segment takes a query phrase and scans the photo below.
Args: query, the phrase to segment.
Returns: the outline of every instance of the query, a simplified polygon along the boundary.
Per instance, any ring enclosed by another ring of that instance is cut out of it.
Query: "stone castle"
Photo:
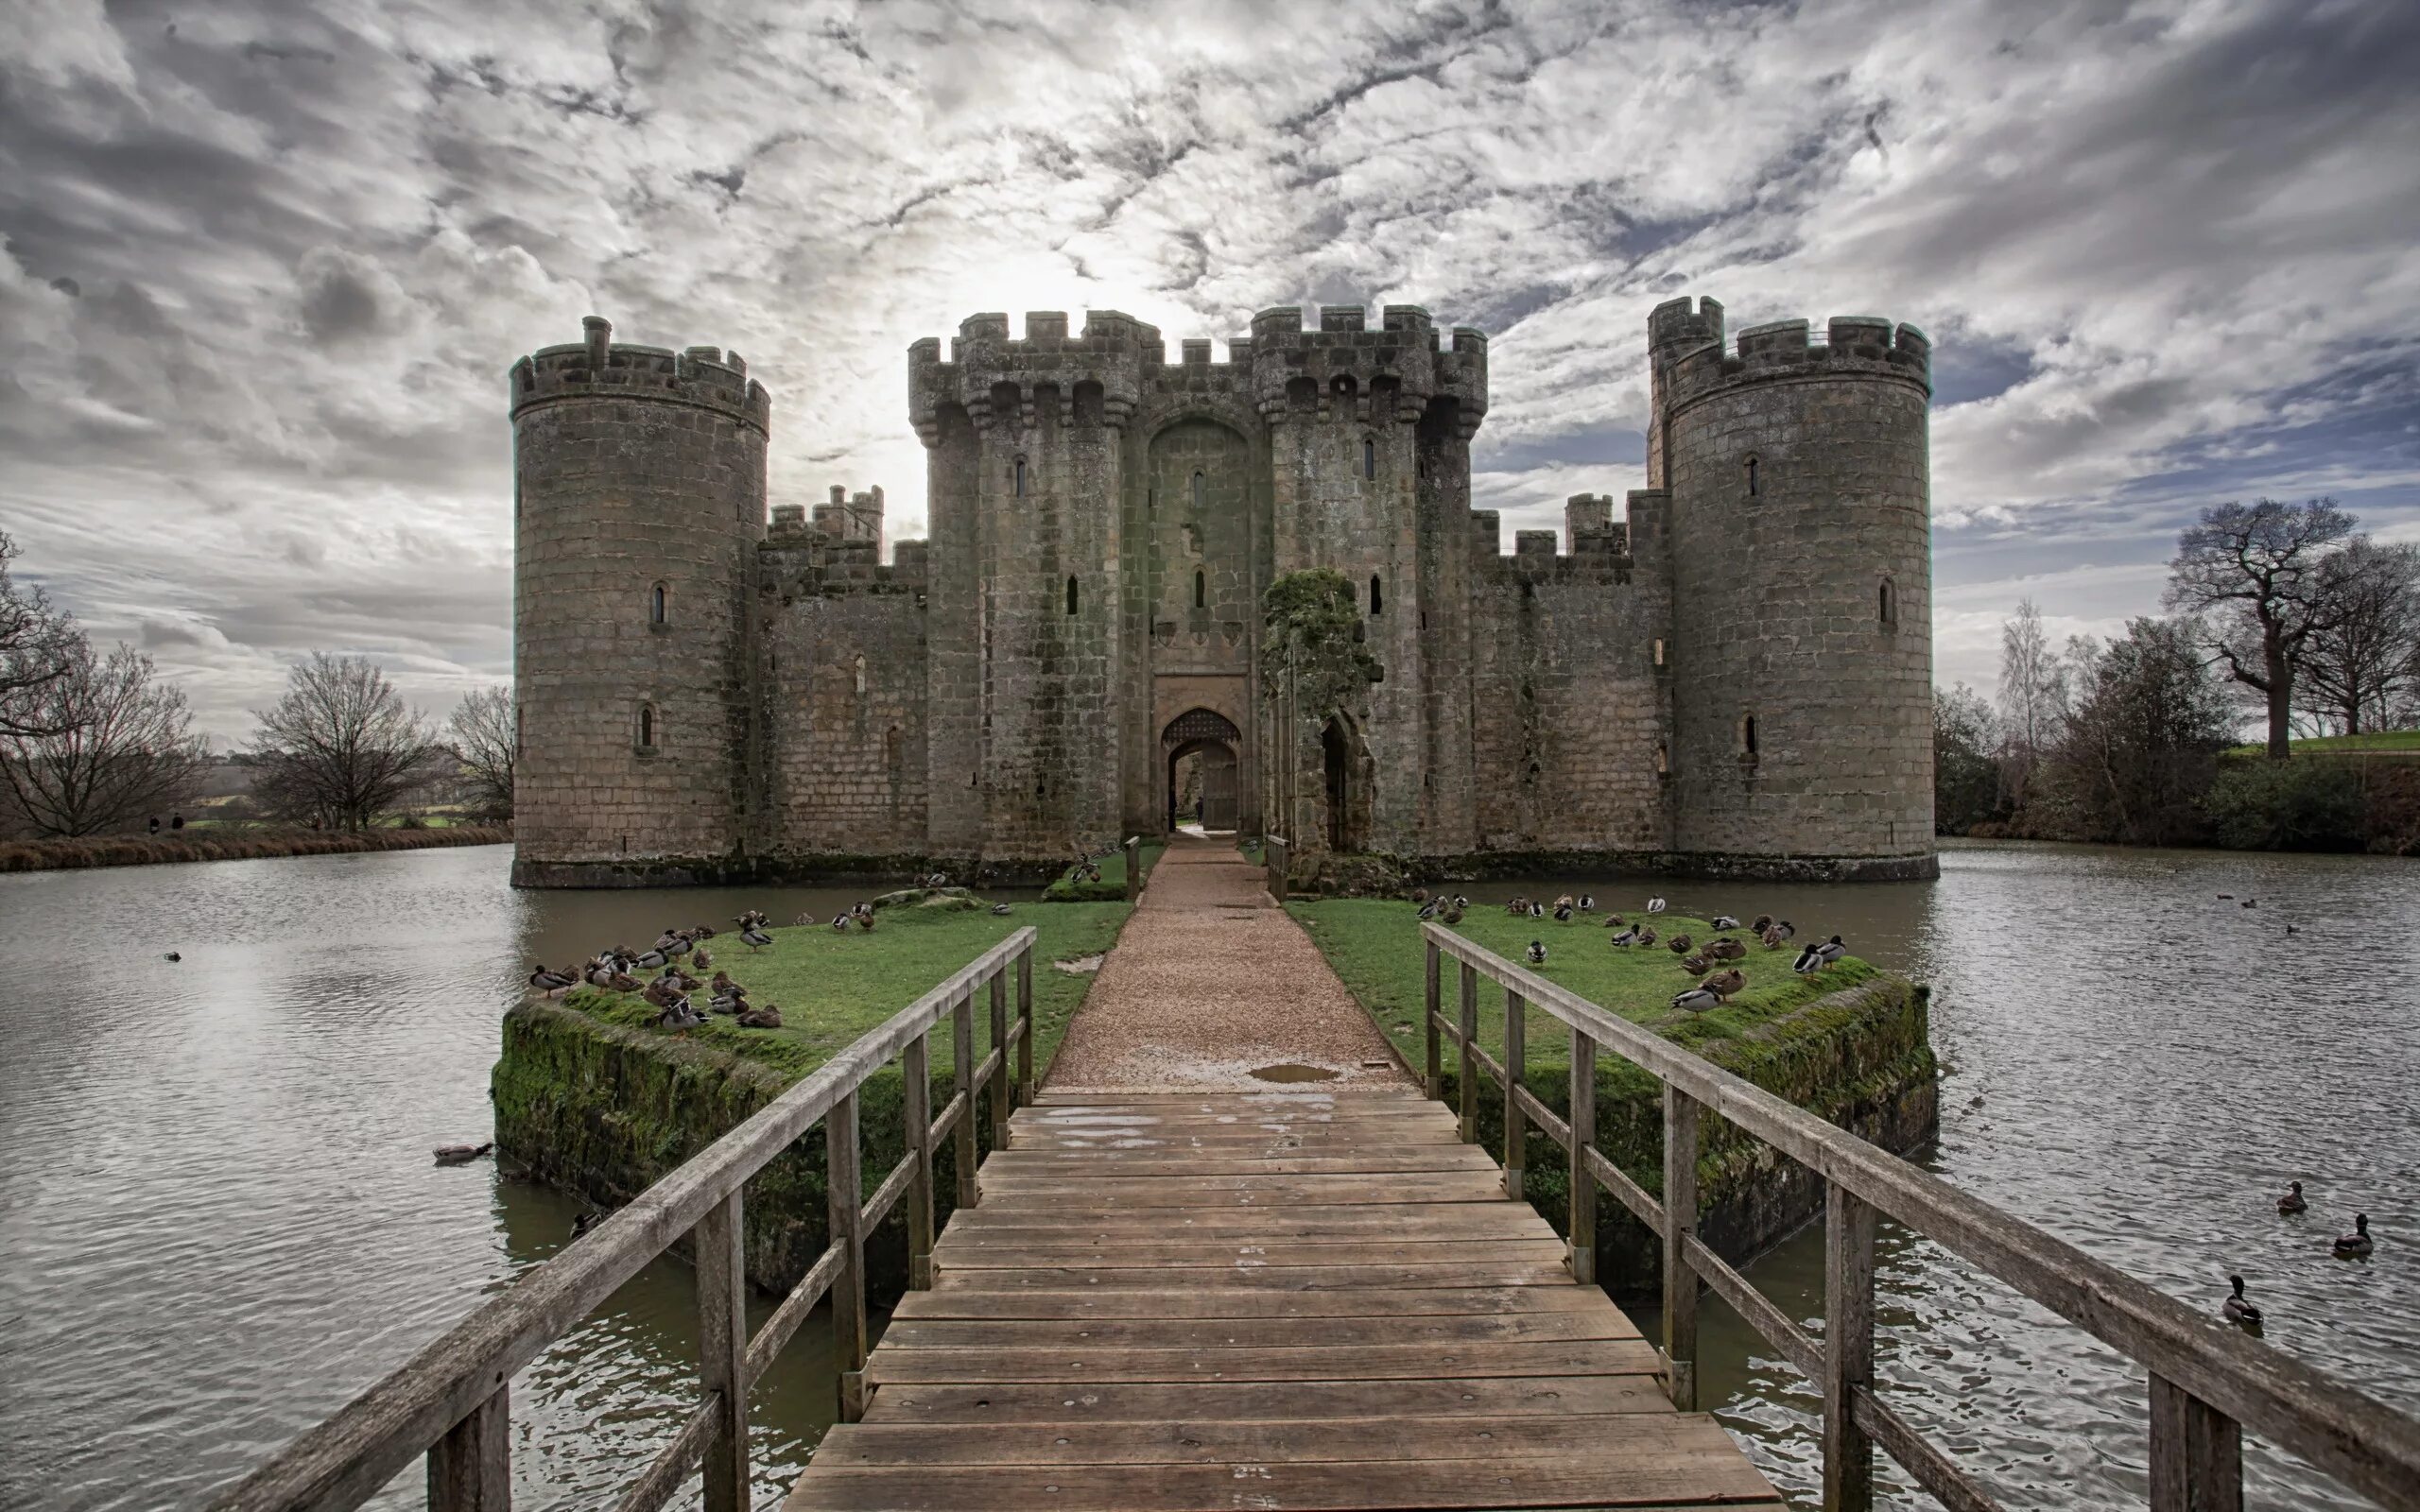
[[[767,509],[768,394],[735,352],[614,344],[607,320],[514,365],[518,883],[589,885],[945,870],[1010,877],[1053,872],[1071,853],[1171,826],[1180,762],[1196,761],[1205,824],[1291,837],[1298,856],[1380,851],[1430,873],[1614,866],[1841,878],[1933,874],[1927,338],[1912,327],[1863,317],[1757,325],[1727,345],[1720,305],[1681,299],[1652,312],[1646,489],[1570,499],[1564,532],[1521,530],[1504,556],[1495,512],[1471,509],[1470,445],[1488,407],[1488,338],[1409,307],[1265,310],[1219,363],[1207,340],[1184,340],[1171,364],[1156,327],[1098,310],[1073,335],[1064,314],[981,315],[908,350],[908,415],[927,452],[929,534],[882,559],[882,490]],[[1337,569],[1352,583],[1375,680],[1340,708],[1296,710],[1258,657],[1263,591],[1305,568]]]

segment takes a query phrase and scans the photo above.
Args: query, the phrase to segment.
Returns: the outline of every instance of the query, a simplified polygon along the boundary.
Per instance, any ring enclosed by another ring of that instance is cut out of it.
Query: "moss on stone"
[[[1123,901],[1125,893],[1125,855],[1122,848],[1097,859],[1102,876],[1097,881],[1078,881],[1072,866],[1051,882],[1044,894],[1045,902],[1083,902]],[[1140,846],[1141,865],[1146,880],[1167,848],[1165,842],[1151,841]]]

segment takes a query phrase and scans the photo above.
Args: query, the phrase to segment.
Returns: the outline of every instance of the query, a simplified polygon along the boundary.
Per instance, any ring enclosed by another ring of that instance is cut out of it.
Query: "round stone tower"
[[[588,317],[583,343],[546,348],[518,362],[509,374],[515,439],[515,692],[518,720],[513,882],[527,885],[605,885],[710,880],[741,859],[751,661],[747,592],[765,519],[769,397],[737,356],[707,346],[674,351],[612,342],[608,320]]]
[[[1937,873],[1932,817],[1928,477],[1928,342],[1915,328],[1862,316],[1831,319],[1825,344],[1812,344],[1807,321],[1782,321],[1739,332],[1736,352],[1725,352],[1720,306],[1684,299],[1658,308],[1650,318],[1655,416],[1650,450],[1669,493],[1673,597],[1673,848],[1709,868],[1841,878],[1927,877]]]

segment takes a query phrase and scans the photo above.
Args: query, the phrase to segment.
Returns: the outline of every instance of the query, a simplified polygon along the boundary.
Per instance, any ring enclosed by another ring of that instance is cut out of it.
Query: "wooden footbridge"
[[[1693,1400],[1699,1291],[1719,1293],[1823,1392],[1824,1507],[1868,1509],[1877,1444],[1953,1512],[1986,1512],[2001,1503],[1889,1402],[1873,1373],[1875,1225],[1884,1215],[1928,1236],[2136,1361],[2149,1374],[2151,1503],[2156,1512],[2240,1512],[2240,1433],[2250,1428],[2380,1507],[2420,1510],[2420,1424],[1435,925],[1427,926],[1427,1092],[1438,1091],[1447,1047],[1460,1057],[1458,1109],[1408,1092],[1032,1095],[1029,928],[985,954],[497,1297],[216,1501],[227,1512],[354,1508],[424,1456],[429,1506],[442,1512],[503,1512],[511,1495],[510,1379],[684,1234],[693,1238],[703,1311],[699,1400],[614,1507],[651,1512],[700,1475],[707,1512],[749,1505],[748,1392],[813,1310],[829,1300],[842,1416],[783,1505],[806,1509],[1662,1508],[1785,1504]],[[1826,1325],[1817,1341],[1694,1236],[1697,1125],[1710,1110],[1819,1173],[1826,1183]],[[820,1122],[830,1156],[831,1245],[752,1338],[746,1332],[740,1236],[742,1184]],[[1626,1177],[1594,1145],[1595,1062],[1599,1050],[1628,1057],[1664,1082],[1666,1157],[1660,1199]],[[1651,1346],[1595,1286],[1589,1237],[1600,1188],[1661,1235],[1666,1282],[1661,1339]],[[1581,1244],[1558,1238],[1476,1143],[1479,1097],[1564,1148]],[[908,1153],[870,1188],[859,1167],[858,1088],[894,1059],[906,1074]],[[869,1351],[864,1234],[904,1205],[912,1288]],[[1521,1083],[1525,1002],[1568,1026],[1575,1096],[1565,1120]],[[1481,980],[1501,990],[1511,1073],[1478,1048]],[[926,1094],[929,1037],[952,1034],[958,1083],[937,1114]],[[955,1143],[959,1211],[935,1236],[933,1154]],[[977,1119],[989,1112],[995,1149],[976,1172]],[[977,999],[987,1005],[989,1054],[976,1058]]]

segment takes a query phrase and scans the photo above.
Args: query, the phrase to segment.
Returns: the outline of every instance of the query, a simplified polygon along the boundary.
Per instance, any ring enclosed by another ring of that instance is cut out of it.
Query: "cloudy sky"
[[[2408,0],[1426,4],[1397,0],[765,4],[7,0],[0,16],[0,512],[37,577],[102,635],[136,641],[187,683],[213,733],[240,737],[292,660],[318,646],[376,655],[433,711],[510,672],[509,362],[604,312],[627,340],[734,347],[775,393],[774,500],[882,483],[897,534],[922,533],[924,458],[905,421],[905,347],[977,310],[1122,308],[1180,335],[1226,336],[1270,303],[1410,301],[1491,332],[1495,404],[1478,442],[1478,503],[1526,527],[1559,524],[1561,498],[1641,482],[1645,313],[1681,291],[1716,294],[1738,324],[1866,311],[1917,322],[1937,343],[1934,472],[1939,678],[1992,684],[1999,618],[2031,593],[2063,631],[2102,631],[2153,606],[2176,527],[2204,502],[2334,493],[2383,535],[2420,535],[2420,7]]]

